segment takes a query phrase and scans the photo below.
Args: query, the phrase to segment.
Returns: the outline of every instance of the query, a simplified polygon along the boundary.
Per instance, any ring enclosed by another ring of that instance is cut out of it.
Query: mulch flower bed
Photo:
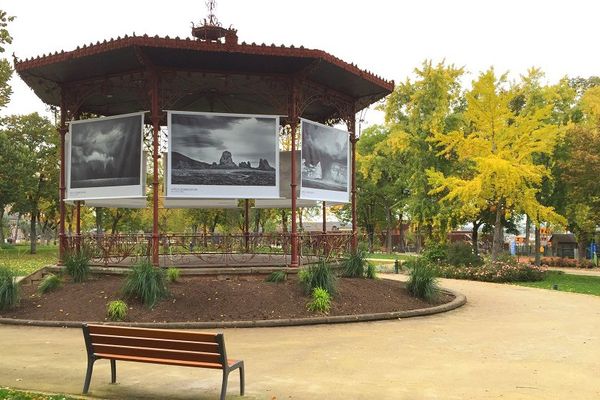
[[[136,299],[124,299],[129,307],[126,322],[174,322],[229,321],[303,318],[321,315],[307,310],[306,306],[310,298],[303,293],[295,276],[290,276],[284,283],[266,283],[263,276],[240,276],[225,280],[204,276],[183,276],[179,282],[169,284],[170,295],[158,303],[153,309],[149,309]],[[73,283],[66,277],[61,287],[53,292],[41,295],[31,286],[23,287],[20,305],[15,309],[0,312],[0,317],[37,320],[80,321],[106,321],[106,307],[108,302],[122,298],[121,290],[124,280],[124,276],[96,275],[84,283]],[[451,301],[453,296],[444,294],[435,305],[410,296],[402,283],[384,279],[371,280],[363,279],[339,278],[329,315],[335,316],[400,311],[424,308]]]

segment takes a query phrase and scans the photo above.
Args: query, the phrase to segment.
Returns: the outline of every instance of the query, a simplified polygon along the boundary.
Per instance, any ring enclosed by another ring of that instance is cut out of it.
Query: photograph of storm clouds
[[[171,113],[170,144],[171,184],[182,185],[276,186],[278,118],[274,117],[210,115],[211,114]]]
[[[140,114],[130,116],[74,123],[71,126],[70,181],[70,188],[84,188],[141,185],[141,146],[142,118]]]
[[[302,187],[340,192],[347,192],[348,188],[348,133],[340,130],[303,120],[302,125]]]

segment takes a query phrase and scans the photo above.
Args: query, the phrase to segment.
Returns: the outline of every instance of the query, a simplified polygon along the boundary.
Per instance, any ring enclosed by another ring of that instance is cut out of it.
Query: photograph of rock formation
[[[141,180],[141,148],[142,120],[141,115],[130,115],[125,117],[100,119],[74,123],[71,126],[70,181],[70,188],[112,187],[119,186],[139,185]]]
[[[276,186],[277,134],[277,119],[272,117],[236,116],[172,113],[170,130],[171,150],[170,160],[171,166],[171,185],[218,185],[241,186]]]
[[[302,123],[302,187],[324,190],[328,190],[340,192],[348,192],[348,141],[349,137],[347,132],[337,129],[303,120]]]

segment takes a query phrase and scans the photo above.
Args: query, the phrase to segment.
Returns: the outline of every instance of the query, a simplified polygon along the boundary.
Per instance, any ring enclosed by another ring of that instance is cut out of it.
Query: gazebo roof
[[[142,110],[147,106],[143,98],[145,91],[140,87],[144,72],[151,68],[160,71],[164,89],[172,94],[172,102],[168,106],[179,110],[212,111],[266,114],[280,114],[286,111],[274,98],[287,99],[288,87],[274,85],[270,78],[298,76],[305,82],[315,83],[332,95],[349,100],[357,111],[386,96],[393,90],[394,83],[339,59],[323,51],[292,46],[288,47],[274,45],[237,43],[237,36],[224,42],[134,35],[83,46],[71,51],[64,51],[23,60],[15,59],[15,69],[21,77],[46,104],[60,106],[61,87],[95,87],[80,103],[80,111],[103,115],[113,115]],[[302,116],[317,120],[325,120],[336,116],[336,109],[328,102],[317,102],[306,108]]]

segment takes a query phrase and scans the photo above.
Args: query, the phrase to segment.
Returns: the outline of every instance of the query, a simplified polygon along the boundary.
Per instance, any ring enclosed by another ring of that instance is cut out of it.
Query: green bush
[[[428,261],[419,257],[418,259],[410,260],[405,263],[410,270],[409,275],[409,279],[406,286],[409,292],[412,296],[420,298],[429,302],[435,301],[439,295],[436,275],[436,271]]]
[[[267,276],[266,281],[267,282],[275,283],[279,283],[283,282],[287,279],[287,275],[285,271],[275,271],[273,272]]]
[[[445,244],[435,243],[431,243],[426,246],[425,250],[421,254],[424,259],[431,263],[442,263],[446,262],[448,249]]]
[[[325,260],[321,260],[317,263],[309,266],[300,270],[298,276],[300,282],[306,294],[311,294],[314,289],[318,287],[322,288],[332,295],[335,294],[336,288],[336,278],[332,270]]]
[[[439,275],[444,278],[461,279],[500,283],[505,282],[524,282],[539,281],[544,279],[546,272],[544,268],[509,260],[509,262],[503,261],[487,262],[483,265],[478,267],[465,267],[439,266],[438,271]]]
[[[353,278],[363,277],[366,271],[368,265],[367,256],[367,252],[359,248],[356,253],[349,255],[343,262],[343,276]]]
[[[167,277],[169,282],[173,283],[178,281],[180,277],[180,269],[173,267],[171,267],[167,269]]]
[[[12,270],[6,267],[0,266],[0,310],[5,310],[15,306],[18,304],[20,295],[20,288],[15,278],[16,278]]]
[[[77,251],[69,252],[65,254],[64,262],[67,273],[69,275],[72,277],[74,282],[78,283],[82,282],[86,280],[89,274],[90,270],[90,255],[86,251],[80,250],[82,251]]]
[[[309,311],[316,312],[329,313],[331,306],[331,297],[328,291],[320,287],[315,287],[312,292],[312,300],[308,303],[307,308]]]
[[[60,277],[54,274],[49,274],[41,281],[38,287],[38,291],[40,294],[44,294],[55,290],[61,285],[61,281]]]
[[[123,289],[124,296],[139,298],[147,307],[152,308],[157,302],[168,294],[164,270],[153,266],[148,260],[144,260],[134,265],[127,277]]]
[[[369,263],[367,266],[367,270],[365,272],[365,278],[370,279],[376,279],[377,277],[377,271],[376,266],[373,265]]]
[[[109,320],[114,321],[123,321],[126,317],[128,309],[127,305],[124,301],[120,300],[116,300],[108,303],[107,306],[107,316]]]
[[[478,266],[483,264],[483,260],[478,256],[474,254],[471,244],[464,242],[456,242],[450,244],[447,248],[446,262],[451,265],[456,266]]]

